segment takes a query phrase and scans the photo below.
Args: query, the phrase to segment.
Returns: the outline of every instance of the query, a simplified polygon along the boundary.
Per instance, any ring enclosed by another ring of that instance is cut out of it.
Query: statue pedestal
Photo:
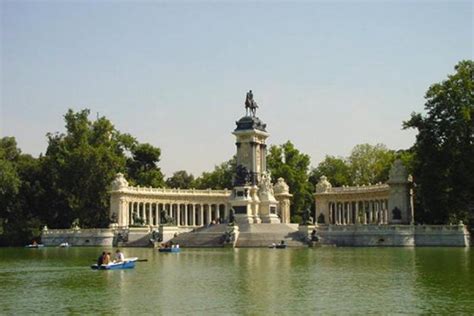
[[[262,223],[281,223],[281,221],[277,214],[277,208],[278,202],[274,201],[262,201],[260,204],[260,214],[262,221]]]
[[[236,224],[247,224],[258,223],[259,217],[257,220],[255,217],[255,206],[257,206],[252,198],[251,191],[254,189],[250,186],[241,186],[237,187],[234,187],[232,195],[229,202],[234,211],[234,219]]]
[[[313,241],[312,235],[314,230],[316,229],[316,226],[314,225],[302,225],[300,224],[298,228],[299,231],[302,237],[304,237],[307,242],[309,243]]]
[[[178,234],[178,227],[176,226],[160,225],[159,228],[159,233],[160,239],[162,243],[167,242],[173,238]]]

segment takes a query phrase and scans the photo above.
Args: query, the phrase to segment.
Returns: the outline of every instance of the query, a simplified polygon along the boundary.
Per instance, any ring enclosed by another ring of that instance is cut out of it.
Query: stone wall
[[[62,243],[66,242],[73,246],[97,246],[112,247],[114,239],[114,229],[49,229],[42,232],[41,238],[41,242],[46,246],[58,246]]]
[[[408,225],[353,225],[347,226],[325,225],[321,225],[315,228],[321,244],[330,244],[338,246],[412,246],[435,246],[458,247],[465,247],[469,246],[469,233],[464,225],[422,225],[418,226]]]
[[[470,235],[465,225],[419,225],[415,227],[415,242],[417,246],[462,246],[462,247],[470,245]]]

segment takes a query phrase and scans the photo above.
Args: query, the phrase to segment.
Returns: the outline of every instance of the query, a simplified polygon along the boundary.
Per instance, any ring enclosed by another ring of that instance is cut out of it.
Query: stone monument
[[[401,160],[397,158],[392,166],[389,173],[389,179],[387,183],[390,187],[388,203],[388,224],[413,224],[414,217],[411,194],[412,196],[412,190],[410,186],[411,178],[408,173]]]
[[[230,198],[229,203],[235,212],[235,221],[237,224],[246,223],[255,224],[262,223],[281,223],[277,213],[278,201],[274,198],[273,189],[270,177],[266,169],[266,140],[269,135],[266,130],[266,125],[256,115],[257,104],[253,98],[253,94],[251,90],[246,95],[245,105],[246,111],[246,115],[236,122],[237,126],[233,133],[236,137],[237,155],[237,163],[236,174],[234,178],[234,187]]]

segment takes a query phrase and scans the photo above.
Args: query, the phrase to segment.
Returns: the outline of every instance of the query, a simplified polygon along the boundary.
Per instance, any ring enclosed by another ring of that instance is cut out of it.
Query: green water
[[[151,249],[124,248],[125,256],[135,256],[149,260],[138,264],[134,270],[94,271],[88,267],[103,249],[97,248],[71,248],[35,249],[0,248],[0,314],[131,314],[135,315],[148,314],[246,314],[257,315],[280,314],[436,314],[474,314],[474,251],[464,248],[351,248],[277,249],[183,249],[181,254],[163,254]]]

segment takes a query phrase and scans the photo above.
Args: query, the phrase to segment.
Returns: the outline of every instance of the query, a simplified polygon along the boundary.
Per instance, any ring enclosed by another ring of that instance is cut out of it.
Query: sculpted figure
[[[302,218],[302,225],[312,225],[313,223],[313,216],[312,218],[310,209],[305,209],[307,210],[303,211]]]
[[[247,92],[246,97],[245,103],[246,113],[248,115],[250,109],[250,113],[255,117],[256,113],[256,108],[257,110],[258,106],[254,99],[253,100],[253,95],[252,90],[249,90],[249,92]]]

